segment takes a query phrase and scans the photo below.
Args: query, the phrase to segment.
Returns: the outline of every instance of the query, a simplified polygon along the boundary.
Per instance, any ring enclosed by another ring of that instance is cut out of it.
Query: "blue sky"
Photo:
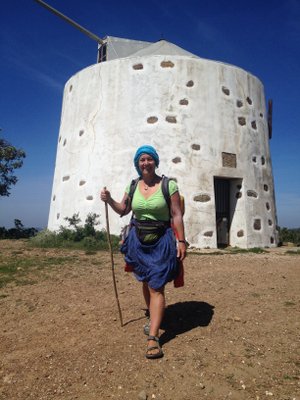
[[[275,186],[278,222],[280,226],[300,227],[300,109],[299,105],[300,91],[300,0],[254,0],[247,2],[224,0],[166,0],[128,1],[70,0],[45,0],[51,5],[99,36],[107,35],[154,42],[163,38],[201,57],[228,63],[243,68],[259,78],[264,83],[266,99],[272,98],[274,103],[273,118],[273,137],[270,142]],[[42,7],[33,0],[3,0],[1,4],[0,25],[0,58],[0,124],[2,136],[16,146],[24,149],[27,155],[23,167],[16,172],[20,182],[12,188],[10,197],[0,199],[0,226],[12,227],[14,218],[21,219],[25,226],[46,227],[48,218],[62,101],[63,87],[67,80],[78,71],[96,62],[97,44],[68,24]]]

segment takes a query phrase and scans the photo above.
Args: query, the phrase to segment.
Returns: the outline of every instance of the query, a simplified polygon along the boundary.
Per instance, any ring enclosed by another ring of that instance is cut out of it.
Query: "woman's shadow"
[[[164,318],[162,322],[161,327],[165,332],[160,336],[160,342],[162,345],[168,342],[173,339],[178,335],[186,332],[198,327],[203,326],[201,327],[208,326],[213,316],[215,307],[205,302],[193,301],[187,301],[185,302],[180,302],[170,305],[166,308]]]

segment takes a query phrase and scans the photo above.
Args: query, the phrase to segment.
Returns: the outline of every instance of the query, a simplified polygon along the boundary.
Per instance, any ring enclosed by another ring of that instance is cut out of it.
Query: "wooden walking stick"
[[[123,321],[122,314],[119,301],[115,275],[114,267],[114,263],[112,247],[110,235],[109,221],[108,212],[108,205],[106,201],[105,202],[106,224],[107,238],[109,246],[110,256],[111,260],[111,264],[113,283],[115,296],[117,304],[120,319],[121,327],[123,327]],[[103,188],[106,189],[106,187]]]

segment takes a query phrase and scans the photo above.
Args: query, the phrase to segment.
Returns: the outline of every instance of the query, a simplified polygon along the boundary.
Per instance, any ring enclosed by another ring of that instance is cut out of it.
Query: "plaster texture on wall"
[[[105,216],[104,205],[99,198],[99,190],[106,185],[115,199],[120,200],[128,183],[137,176],[132,160],[137,147],[144,144],[151,144],[157,149],[161,160],[158,173],[177,178],[180,190],[185,197],[186,211],[185,218],[186,236],[191,246],[216,248],[217,243],[214,177],[230,178],[230,246],[249,247],[275,246],[277,242],[275,200],[269,146],[267,119],[263,86],[258,79],[240,68],[204,59],[178,55],[147,55],[119,59],[94,65],[79,72],[68,81],[65,87],[48,228],[54,231],[67,222],[63,219],[79,212],[82,222],[89,212],[100,214],[101,228],[105,227]],[[118,234],[130,217],[121,218],[110,209],[110,232]],[[223,153],[228,153],[225,158],[230,164],[225,166]],[[257,197],[249,196],[249,191],[257,192]],[[260,228],[254,223],[260,219]]]

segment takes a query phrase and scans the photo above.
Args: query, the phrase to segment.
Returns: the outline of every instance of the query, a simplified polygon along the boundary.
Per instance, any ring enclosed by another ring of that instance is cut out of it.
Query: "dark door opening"
[[[215,203],[216,211],[216,217],[217,239],[217,247],[220,248],[225,247],[229,245],[229,240],[230,218],[230,179],[214,178]]]

